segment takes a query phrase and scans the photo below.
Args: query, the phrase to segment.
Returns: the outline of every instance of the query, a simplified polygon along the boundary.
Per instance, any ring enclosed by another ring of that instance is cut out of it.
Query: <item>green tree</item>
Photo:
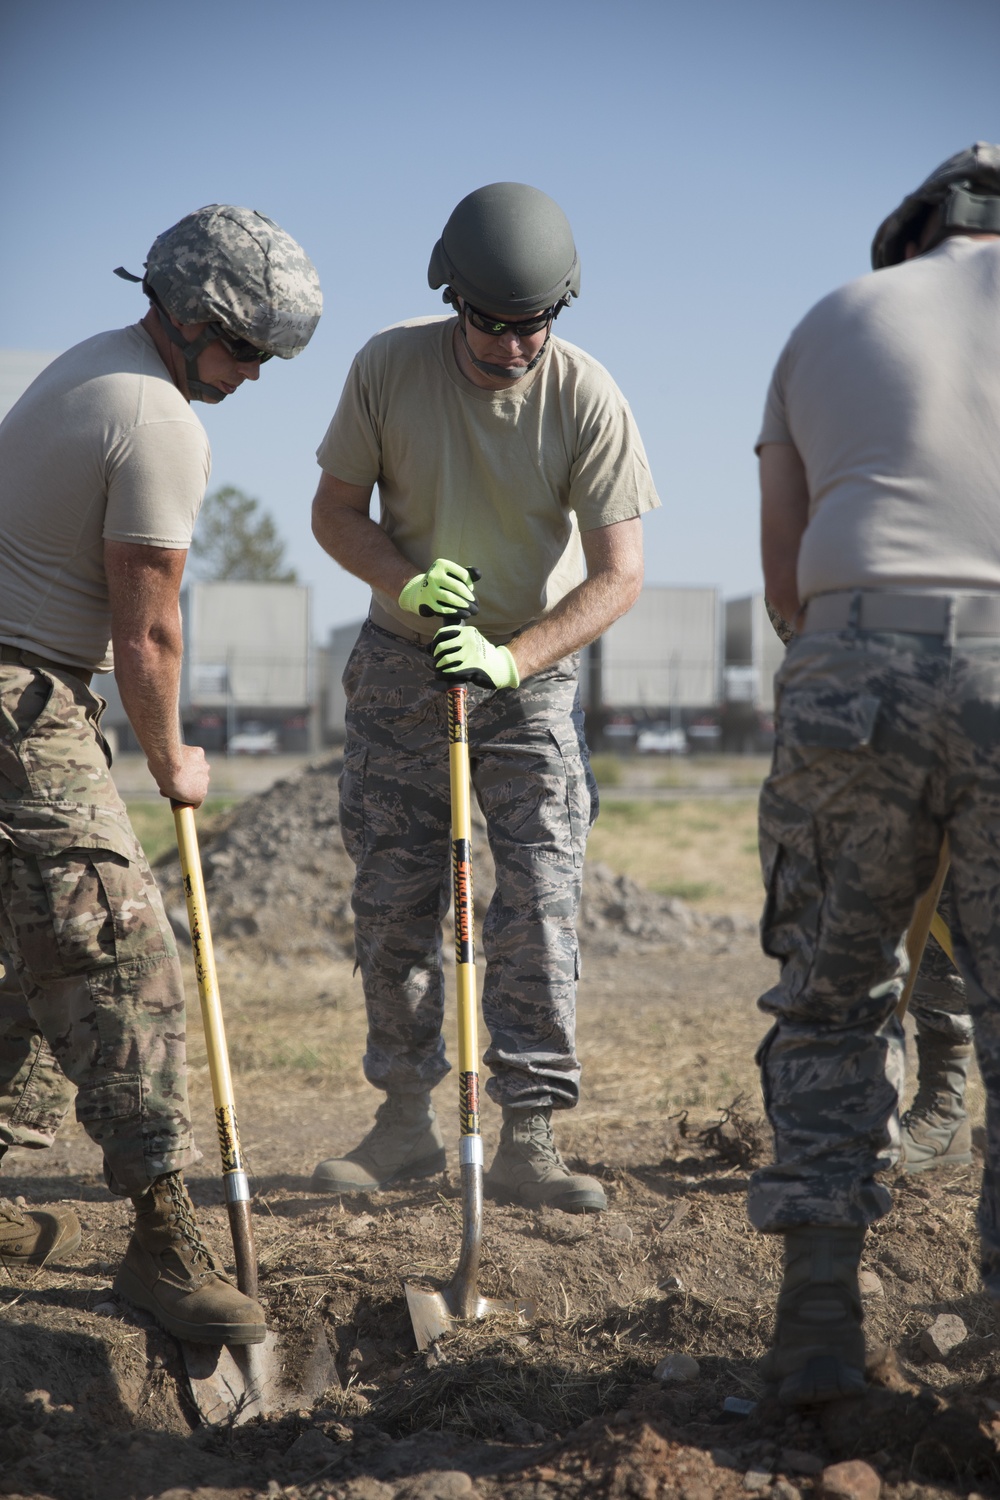
[[[190,549],[198,578],[207,581],[223,580],[297,582],[299,578],[294,568],[284,567],[285,544],[280,537],[271,517],[261,509],[259,501],[232,485],[221,487],[205,497]]]

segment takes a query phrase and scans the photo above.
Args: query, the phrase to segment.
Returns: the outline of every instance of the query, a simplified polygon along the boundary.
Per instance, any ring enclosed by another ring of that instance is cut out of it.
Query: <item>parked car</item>
[[[715,751],[719,749],[722,736],[721,725],[715,717],[703,716],[695,719],[688,725],[687,733],[689,742],[694,750],[709,751]]]
[[[687,738],[684,730],[680,728],[672,728],[668,725],[659,724],[640,731],[636,739],[636,749],[637,753],[683,754],[687,753],[688,747]]]
[[[278,731],[256,724],[248,724],[229,740],[227,748],[229,754],[257,756],[277,754],[279,749]]]

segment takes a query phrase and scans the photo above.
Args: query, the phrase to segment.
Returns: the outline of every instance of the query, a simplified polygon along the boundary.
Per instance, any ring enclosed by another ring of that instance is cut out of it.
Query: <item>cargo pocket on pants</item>
[[[567,731],[562,725],[552,725],[549,731],[558,751],[564,779],[566,817],[574,866],[579,869],[583,863],[587,840],[592,822],[593,807],[577,736],[572,730]]]
[[[97,1144],[116,1134],[117,1128],[140,1120],[143,1112],[143,1087],[141,1073],[118,1073],[108,1075],[98,1081],[82,1084],[77,1092],[76,1113],[78,1121]]]
[[[366,850],[366,825],[364,804],[367,749],[364,745],[356,743],[346,749],[343,767],[339,780],[341,834],[345,849],[354,864],[358,865]]]
[[[759,820],[759,849],[765,896],[760,925],[760,937],[763,951],[783,964],[781,987],[794,994],[802,987],[810,971],[818,935],[825,889],[819,858],[816,832],[811,814],[781,797],[767,780],[761,790]]]

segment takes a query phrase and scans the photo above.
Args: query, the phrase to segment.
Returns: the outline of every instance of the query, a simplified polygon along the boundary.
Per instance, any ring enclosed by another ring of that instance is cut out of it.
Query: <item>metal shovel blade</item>
[[[487,1298],[476,1293],[467,1308],[462,1308],[462,1289],[453,1284],[436,1291],[405,1282],[404,1290],[418,1350],[425,1350],[436,1340],[464,1323],[504,1313],[516,1315],[520,1326],[529,1322],[535,1317],[535,1305],[528,1301]]]
[[[193,1399],[205,1424],[242,1425],[255,1416],[274,1417],[294,1408],[310,1406],[328,1387],[341,1385],[323,1328],[317,1324],[308,1335],[308,1343],[293,1382],[288,1379],[284,1366],[282,1347],[275,1333],[269,1331],[262,1344],[239,1346],[196,1344],[183,1340],[181,1347]]]

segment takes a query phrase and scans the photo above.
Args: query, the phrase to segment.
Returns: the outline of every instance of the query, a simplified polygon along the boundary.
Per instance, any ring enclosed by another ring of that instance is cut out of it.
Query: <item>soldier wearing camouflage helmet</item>
[[[985,1290],[1000,1302],[1000,944],[995,917],[1000,899],[1000,199],[1000,147],[980,143],[946,161],[883,222],[871,247],[874,271],[824,298],[793,331],[774,371],[759,441],[764,576],[768,599],[796,631],[776,680],[776,750],[760,804],[760,843],[767,898],[762,924],[763,947],[780,962],[780,978],[759,1002],[774,1022],[757,1055],[776,1154],[751,1180],[748,1210],[757,1228],[784,1237],[785,1262],[769,1369],[781,1401],[805,1405],[863,1391],[865,1351],[858,1272],[867,1226],[887,1213],[892,1198],[878,1175],[899,1159],[903,1044],[896,1009],[905,977],[904,937],[918,897],[932,882],[944,834],[950,841],[952,929],[988,1099],[988,1149],[979,1217]],[[964,1051],[960,1078],[943,1079],[954,1094],[963,1088],[969,1053],[959,1028],[942,1027]]]
[[[372,1130],[355,1149],[318,1164],[312,1186],[330,1193],[371,1192],[397,1179],[442,1171],[446,1154],[430,1096],[448,1070],[442,1037],[441,921],[449,902],[449,798],[445,680],[470,680],[469,732],[473,780],[495,855],[498,886],[482,928],[487,970],[481,1003],[490,1035],[488,1093],[504,1112],[500,1147],[486,1178],[487,1191],[530,1205],[581,1213],[606,1206],[597,1180],[568,1170],[555,1146],[550,1115],[577,1104],[580,1075],[574,1032],[578,949],[575,929],[585,843],[598,803],[580,727],[576,653],[633,604],[642,579],[641,514],[658,504],[639,436],[625,400],[601,365],[553,333],[557,317],[580,292],[580,264],[569,223],[557,203],[536,188],[506,181],[478,189],[457,204],[432,252],[428,274],[454,315],[416,320],[380,333],[358,354],[318,458],[323,471],[314,506],[314,533],[330,555],[373,587],[370,614],[346,669],[347,735],[341,790],[341,829],[356,870],[353,900],[357,949],[369,1019],[365,1075],[384,1095]],[[475,615],[475,624],[442,629],[432,616],[456,611]],[[380,497],[380,520],[368,516],[375,485]]]
[[[189,402],[218,402],[258,375],[265,359],[292,357],[307,345],[322,309],[316,270],[296,242],[265,216],[237,206],[211,205],[184,218],[154,241],[142,281],[152,306],[138,324],[91,338],[58,358],[39,376],[0,424],[0,961],[0,1151],[49,1146],[75,1095],[77,1118],[103,1152],[107,1185],[135,1205],[135,1226],[115,1288],[179,1337],[202,1342],[256,1343],[265,1337],[263,1311],[228,1280],[201,1236],[182,1175],[196,1159],[186,1089],[184,1002],[177,950],[157,889],[109,771],[111,757],[99,728],[104,702],[91,688],[92,675],[114,669],[125,708],[162,796],[197,807],[205,798],[210,773],[203,750],[180,742],[178,696],[182,643],[178,602],[183,566],[211,465],[207,437]],[[0,1198],[0,1263],[33,1267],[73,1252],[80,1240],[79,1222],[68,1208],[28,1209]]]

